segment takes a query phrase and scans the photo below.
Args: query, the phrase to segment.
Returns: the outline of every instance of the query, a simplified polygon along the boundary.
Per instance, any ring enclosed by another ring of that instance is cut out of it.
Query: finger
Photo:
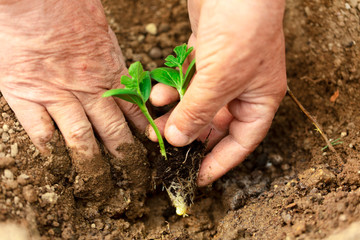
[[[123,114],[113,98],[107,98],[97,97],[102,95],[100,94],[96,95],[96,97],[89,99],[88,94],[80,93],[76,93],[76,95],[83,107],[87,116],[93,127],[96,132],[105,146],[114,156],[119,157],[123,157],[122,153],[116,150],[119,146],[124,143],[133,143],[134,139],[132,134]]]
[[[49,150],[46,145],[51,139],[55,130],[53,122],[50,116],[44,107],[38,104],[32,102],[19,99],[15,99],[10,97],[4,92],[3,93],[4,97],[7,101],[9,105],[15,113],[17,118],[27,133],[34,144],[39,150],[43,154],[50,154]]]
[[[215,116],[210,125],[200,133],[198,139],[203,142],[207,141],[207,149],[211,149],[212,148],[223,138],[228,134],[229,125],[233,118],[232,114],[228,111],[227,107],[222,107],[219,111]]]
[[[152,105],[159,107],[167,105],[176,101],[179,100],[179,95],[175,88],[171,87],[161,83],[157,83],[159,84],[154,85],[151,91],[150,98],[149,98]]]
[[[205,158],[202,163],[199,174],[198,183],[199,186],[204,186],[216,180],[244,160],[247,155],[255,149],[258,144],[262,141],[271,125],[272,119],[276,110],[271,106],[260,104],[253,104],[237,101],[232,102],[229,106],[229,110],[233,114],[234,118],[230,125],[229,131],[229,135],[220,141],[214,148]],[[247,116],[244,114],[246,113],[250,114]]]
[[[173,109],[168,112],[160,117],[154,120],[155,121],[155,125],[157,126],[159,130],[161,135],[164,136],[164,130],[167,120],[169,117]],[[152,126],[149,124],[147,127],[146,131],[146,135],[150,140],[154,142],[158,142],[158,140],[155,132]]]
[[[202,74],[198,73],[194,78],[183,99],[177,106],[171,115],[166,125],[165,132],[165,136],[169,143],[175,146],[183,146],[188,144],[198,137],[201,132],[211,121],[219,110],[229,102],[231,97],[230,94],[223,94],[221,89],[215,86],[216,82],[220,82],[215,80],[210,82],[207,77]]]
[[[88,119],[82,106],[76,97],[69,94],[59,96],[59,100],[57,102],[49,103],[45,106],[49,113],[52,117],[56,123],[60,130],[63,135],[67,145],[69,147],[74,151],[86,155],[83,157],[91,159],[94,155],[99,153],[99,148],[96,142],[95,138],[91,124]]]

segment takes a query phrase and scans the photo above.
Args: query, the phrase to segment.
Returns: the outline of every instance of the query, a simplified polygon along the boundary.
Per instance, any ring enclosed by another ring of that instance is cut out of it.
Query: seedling
[[[196,70],[195,65],[195,59],[190,63],[186,72],[184,76],[183,69],[185,61],[188,56],[192,51],[194,47],[187,48],[187,44],[183,44],[174,48],[174,53],[175,51],[176,57],[170,54],[165,60],[166,62],[164,63],[167,67],[158,68],[151,71],[151,78],[159,82],[172,87],[176,88],[180,96],[180,100],[182,99],[185,93],[190,81],[192,78]]]
[[[129,68],[129,74],[132,78],[125,75],[121,76],[121,83],[126,87],[121,89],[112,89],[105,92],[102,96],[107,97],[114,96],[137,105],[145,116],[153,128],[157,136],[160,148],[161,155],[167,160],[167,157],[164,142],[159,130],[156,125],[147,108],[146,103],[149,98],[151,90],[151,80],[149,72],[143,70],[143,66],[140,62],[136,62],[131,64]]]

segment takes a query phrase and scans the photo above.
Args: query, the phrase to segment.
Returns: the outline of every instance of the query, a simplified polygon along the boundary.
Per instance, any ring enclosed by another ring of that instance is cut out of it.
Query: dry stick
[[[287,88],[287,93],[296,104],[301,110],[315,126],[317,131],[321,134],[322,137],[325,141],[330,150],[335,153],[335,154],[340,161],[341,159],[337,152],[331,143],[328,139],[326,135],[322,130],[321,126],[320,125],[316,120],[304,107],[295,96],[290,89],[288,85]]]

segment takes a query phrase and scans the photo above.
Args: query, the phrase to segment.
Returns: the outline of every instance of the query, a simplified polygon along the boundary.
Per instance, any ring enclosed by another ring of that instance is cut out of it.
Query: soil
[[[165,191],[145,177],[143,182],[133,182],[132,172],[116,171],[116,162],[104,153],[105,158],[99,157],[105,177],[96,181],[96,168],[83,169],[82,164],[74,166],[60,134],[56,135],[52,142],[52,153],[48,156],[41,156],[29,139],[4,99],[0,97],[0,176],[0,235],[2,239],[222,239],[352,239],[360,239],[360,110],[359,106],[360,72],[359,26],[360,1],[320,0],[287,0],[285,27],[288,83],[294,93],[308,110],[315,116],[329,138],[334,139],[341,138],[341,144],[335,146],[340,158],[328,150],[320,150],[326,145],[313,126],[299,110],[288,96],[284,98],[267,137],[247,160],[208,188],[199,189],[188,217],[183,218],[176,215]],[[114,29],[128,64],[141,59],[148,71],[163,64],[161,58],[170,54],[174,46],[186,42],[190,32],[185,0],[103,0],[110,26]],[[132,147],[145,168],[137,169],[142,164],[123,167],[143,172],[148,171],[147,161],[142,158],[146,152],[137,147]],[[91,186],[83,191],[76,178],[80,174],[89,174]],[[153,143],[145,142],[150,163],[159,152]],[[89,196],[88,191],[93,191],[94,197]]]

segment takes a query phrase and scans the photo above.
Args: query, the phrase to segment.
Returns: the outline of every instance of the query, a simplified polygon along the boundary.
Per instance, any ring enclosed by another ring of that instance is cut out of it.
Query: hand
[[[243,161],[248,154],[253,151],[265,136],[270,126],[275,113],[286,91],[285,51],[282,25],[285,2],[281,0],[270,1],[264,0],[233,0],[227,1],[205,0],[200,1],[189,0],[189,12],[193,34],[188,43],[196,48],[197,72],[183,99],[171,113],[160,118],[156,121],[170,144],[177,146],[187,145],[197,138],[204,139],[213,128],[209,140],[211,146],[216,145],[203,161],[199,172],[198,185],[203,186],[212,182]],[[176,92],[168,87],[158,83],[153,89],[150,98],[154,105],[161,106],[177,99]],[[155,140],[154,132],[150,130],[149,135],[150,139]]]
[[[99,148],[96,142],[93,130],[97,133],[111,153],[118,157],[122,156],[116,149],[119,144],[133,142],[133,137],[124,118],[122,111],[126,113],[128,117],[138,129],[144,129],[148,124],[136,107],[123,101],[100,97],[105,90],[120,87],[120,76],[127,72],[115,35],[108,27],[101,2],[97,0],[80,1],[76,0],[58,1],[54,0],[44,1],[38,0],[30,1],[10,1],[0,2],[0,55],[1,59],[0,72],[0,90],[35,145],[44,153],[48,151],[46,145],[52,137],[54,130],[53,119],[61,131],[68,146],[74,151],[81,153],[90,158],[99,152]]]

